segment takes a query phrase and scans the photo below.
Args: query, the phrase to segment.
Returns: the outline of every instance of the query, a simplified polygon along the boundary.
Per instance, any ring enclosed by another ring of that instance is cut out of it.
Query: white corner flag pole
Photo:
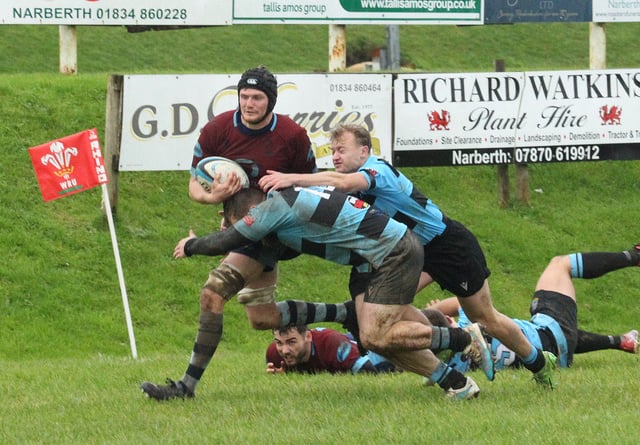
[[[116,265],[118,274],[122,298],[129,337],[131,350],[133,358],[137,360],[137,352],[129,306],[127,294],[122,269],[114,225],[109,196],[106,184],[102,184],[103,203],[106,208],[105,211],[106,212],[109,226]]]

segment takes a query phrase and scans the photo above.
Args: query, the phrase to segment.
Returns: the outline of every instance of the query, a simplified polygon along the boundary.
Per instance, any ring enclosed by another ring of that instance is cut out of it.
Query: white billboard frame
[[[592,6],[592,21],[597,23],[618,22],[640,22],[640,2],[634,1],[627,1],[619,0],[617,1],[593,1]]]
[[[471,73],[431,73],[399,74],[394,81],[394,159],[404,165],[412,165],[416,159],[431,160],[421,165],[488,165],[520,163],[586,161],[616,159],[615,146],[631,147],[640,145],[640,125],[635,117],[640,113],[640,69],[611,69],[607,70]]]
[[[170,0],[101,0],[3,0],[0,4],[0,24],[45,25],[135,25],[158,26],[214,26],[231,25],[232,5],[231,0],[216,1],[200,0],[186,0],[182,1]]]
[[[233,24],[332,24],[415,24],[482,25],[484,20],[484,0],[420,0],[412,1],[394,0],[383,2],[376,0],[257,0],[233,0]]]
[[[237,107],[237,83],[241,74],[220,75],[126,75],[123,80],[122,125],[118,171],[190,170],[192,153],[201,129],[212,116]],[[391,138],[392,120],[392,74],[379,74],[344,73],[340,74],[277,74],[278,86],[278,100],[274,111],[292,118],[307,130],[320,168],[332,168],[329,132],[337,123],[344,122],[364,125],[371,133],[374,154],[392,162]]]

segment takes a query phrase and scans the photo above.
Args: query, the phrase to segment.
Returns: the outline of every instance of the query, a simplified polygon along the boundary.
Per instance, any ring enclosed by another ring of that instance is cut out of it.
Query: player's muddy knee
[[[228,301],[217,293],[206,287],[201,289],[200,298],[200,308],[205,311],[221,313],[227,301]]]
[[[218,304],[220,298],[226,301],[230,300],[234,296],[245,286],[245,280],[239,270],[230,264],[222,263],[219,267],[210,271],[208,279],[201,291],[201,307],[206,304]]]
[[[242,289],[238,294],[238,302],[244,305],[250,323],[253,329],[260,330],[264,330],[271,329],[278,326],[280,319],[280,315],[275,303],[275,293],[276,285],[256,289],[246,288]]]
[[[238,302],[247,306],[255,306],[275,303],[275,292],[276,286],[274,285],[256,289],[248,288],[241,289],[238,293]]]
[[[278,325],[278,320],[275,320],[271,317],[267,318],[263,316],[264,317],[258,318],[249,316],[249,321],[253,329],[258,330],[267,330],[272,329]]]

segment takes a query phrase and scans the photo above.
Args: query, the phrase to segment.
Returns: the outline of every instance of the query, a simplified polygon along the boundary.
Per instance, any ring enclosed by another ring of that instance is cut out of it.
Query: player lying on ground
[[[514,319],[522,331],[533,344],[557,355],[559,367],[569,367],[573,363],[573,355],[605,349],[616,349],[631,353],[638,353],[638,330],[632,330],[622,335],[604,335],[583,331],[578,328],[576,291],[573,282],[573,278],[591,279],[599,277],[613,271],[628,267],[640,266],[640,245],[636,245],[630,249],[620,252],[600,252],[578,253],[554,257],[548,264],[538,280],[530,307],[531,320]],[[494,338],[488,337],[496,370],[502,369],[508,366],[522,366],[515,354]],[[445,315],[460,315],[458,325],[462,326],[470,322],[454,298],[428,304],[429,308],[441,310]],[[455,360],[457,370],[464,372],[469,366],[469,362]]]
[[[266,352],[267,372],[275,374],[292,372],[314,374],[319,372],[340,373],[371,373],[392,372],[396,370],[395,365],[379,355],[371,351],[361,355],[357,345],[349,336],[332,329],[322,328],[309,329],[306,325],[299,325],[273,329],[274,340],[269,344]]]
[[[350,372],[355,374],[361,372],[376,373],[400,371],[392,362],[372,351],[364,351],[360,349],[352,334],[348,332],[344,334],[333,329],[321,328],[309,329],[307,325],[290,325],[280,328],[273,329],[274,340],[269,345],[266,352],[267,372],[274,373],[294,372],[311,373],[321,372],[340,373]],[[422,310],[433,326],[448,326],[447,318],[441,311],[426,308]]]

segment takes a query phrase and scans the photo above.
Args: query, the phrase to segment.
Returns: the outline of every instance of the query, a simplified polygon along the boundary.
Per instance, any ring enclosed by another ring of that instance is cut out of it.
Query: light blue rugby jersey
[[[494,361],[494,367],[496,371],[519,364],[520,360],[514,351],[509,349],[499,340],[491,336],[490,346],[492,357]],[[538,332],[546,327],[526,320],[518,319],[512,319],[518,326],[533,347],[540,349],[544,348]],[[471,322],[461,307],[458,312],[459,314],[458,323],[459,327],[463,328],[471,324]],[[566,340],[563,333],[555,331],[552,333],[557,345],[564,343],[566,346]],[[558,366],[567,367],[567,362],[568,358],[566,352],[562,352]]]
[[[413,184],[409,179],[383,159],[370,156],[362,167],[358,171],[363,173],[369,184],[369,189],[360,193],[363,199],[388,214],[394,219],[407,225],[419,237],[423,244],[426,244],[436,236],[442,234],[447,226],[443,221],[443,214],[437,205],[423,195]]]
[[[298,252],[314,255],[336,263],[358,265],[368,262],[377,268],[406,232],[407,227],[391,219],[388,215],[372,208],[362,200],[335,190],[331,187],[294,187],[268,193],[267,200],[252,209],[246,217],[234,224],[236,230],[250,240],[258,241],[274,233],[280,242]]]

